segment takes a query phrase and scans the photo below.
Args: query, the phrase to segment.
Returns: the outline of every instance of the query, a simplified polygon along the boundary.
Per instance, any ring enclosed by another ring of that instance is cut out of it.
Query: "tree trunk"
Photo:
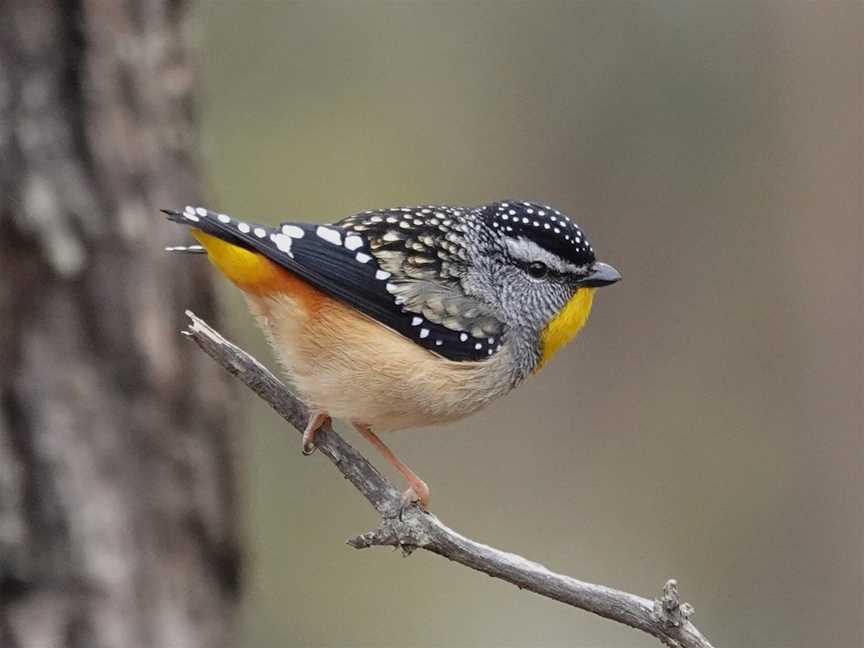
[[[184,240],[180,231],[164,221],[157,209],[193,203],[198,193],[197,127],[193,102],[195,71],[190,55],[187,3],[179,0],[0,0],[0,644],[3,648],[104,647],[108,648],[225,646],[239,583],[231,441],[226,420],[227,386],[218,367],[179,334],[187,307],[213,316],[214,300],[205,265],[163,253],[162,246]]]

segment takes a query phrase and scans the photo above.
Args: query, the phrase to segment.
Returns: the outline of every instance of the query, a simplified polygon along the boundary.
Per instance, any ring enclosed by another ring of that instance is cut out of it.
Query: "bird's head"
[[[467,233],[476,248],[466,279],[475,294],[482,294],[485,301],[491,301],[506,327],[515,352],[522,355],[521,362],[536,372],[558,350],[573,338],[587,321],[596,288],[615,283],[622,277],[614,267],[596,260],[593,248],[578,225],[560,212],[547,206],[521,201],[504,201],[486,205]]]

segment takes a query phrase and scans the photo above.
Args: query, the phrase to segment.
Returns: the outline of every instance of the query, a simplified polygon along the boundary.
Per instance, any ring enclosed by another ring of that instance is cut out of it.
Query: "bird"
[[[299,398],[307,404],[310,414],[302,439],[303,454],[314,452],[316,431],[333,418],[348,420],[408,482],[401,503],[427,509],[431,490],[375,433],[453,422],[475,412],[511,391],[540,369],[585,326],[597,288],[616,283],[622,276],[613,266],[599,261],[581,228],[561,211],[536,202],[504,200],[472,207],[429,205],[368,210],[329,224],[288,221],[275,226],[258,224],[202,207],[188,206],[181,210],[163,210],[170,220],[189,227],[198,244],[168,247],[169,251],[205,255],[243,293],[251,313],[271,344]]]

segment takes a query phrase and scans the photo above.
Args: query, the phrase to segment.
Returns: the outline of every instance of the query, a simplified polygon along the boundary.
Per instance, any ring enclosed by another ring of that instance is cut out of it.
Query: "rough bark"
[[[174,0],[77,1],[3,0],[0,4],[0,646],[7,648],[169,646],[173,648],[224,646],[239,583],[231,447],[225,420],[226,385],[219,369],[177,338],[185,306],[213,314],[213,293],[203,267],[182,263],[161,250],[177,236],[159,216],[157,208],[194,202],[198,189],[193,63],[190,58],[186,3]]]

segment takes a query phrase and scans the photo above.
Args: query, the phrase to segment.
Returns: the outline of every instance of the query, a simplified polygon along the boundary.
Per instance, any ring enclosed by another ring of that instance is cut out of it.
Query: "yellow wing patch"
[[[279,282],[283,273],[281,269],[261,254],[249,250],[232,244],[193,227],[191,231],[193,235],[207,251],[209,260],[224,274],[242,289],[253,292],[263,292],[270,289]]]
[[[576,336],[586,323],[592,307],[595,288],[580,288],[563,308],[547,325],[541,333],[541,358],[535,372],[540,370],[558,350],[564,346]]]

